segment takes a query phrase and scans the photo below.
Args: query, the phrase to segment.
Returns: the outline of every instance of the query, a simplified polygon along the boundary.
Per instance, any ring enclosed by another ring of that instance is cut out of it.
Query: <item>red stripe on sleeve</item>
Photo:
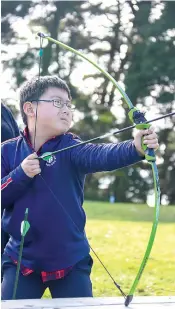
[[[2,190],[8,186],[12,181],[12,180],[11,176],[10,178],[8,178],[6,182],[1,185],[1,190]]]

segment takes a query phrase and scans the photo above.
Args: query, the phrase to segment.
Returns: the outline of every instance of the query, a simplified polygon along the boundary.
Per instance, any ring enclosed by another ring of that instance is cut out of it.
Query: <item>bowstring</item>
[[[12,295],[12,299],[14,300],[16,299],[17,287],[18,287],[20,271],[21,267],[22,257],[24,245],[25,237],[26,234],[22,234],[21,237],[19,252],[19,256],[18,256],[16,273],[15,278],[14,286]],[[34,145],[33,149],[35,152],[36,136],[37,125],[38,109],[39,91],[39,86],[37,89],[37,103],[36,110],[35,123],[34,134],[34,138],[33,145]],[[40,42],[39,61],[39,67],[38,78],[38,82],[39,82],[41,74],[41,69],[42,57],[43,47],[42,49],[43,38],[40,37]],[[24,218],[24,224],[27,222],[28,218],[28,210],[26,207]],[[16,158],[16,154],[15,152],[15,156]]]
[[[40,37],[40,43],[39,58],[39,62],[38,77],[38,81],[37,96],[36,95],[37,101],[36,111],[35,120],[34,136],[33,147],[36,152],[35,148],[36,144],[37,125],[38,113],[39,94],[40,90],[39,85],[39,83],[41,75],[41,67],[42,61],[43,49],[42,44],[43,46],[43,39],[44,38]]]

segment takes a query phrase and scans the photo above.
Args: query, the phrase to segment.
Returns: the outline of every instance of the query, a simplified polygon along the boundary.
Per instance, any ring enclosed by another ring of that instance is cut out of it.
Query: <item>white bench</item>
[[[43,299],[21,300],[12,300],[2,301],[1,304],[2,309],[115,309],[122,309],[126,308],[124,305],[124,299],[121,297],[103,297],[101,298],[80,298],[58,299]],[[148,296],[143,296],[141,297],[134,297],[132,302],[128,308],[135,309],[161,309],[165,308],[170,309],[175,309],[175,296],[160,296],[154,297]]]

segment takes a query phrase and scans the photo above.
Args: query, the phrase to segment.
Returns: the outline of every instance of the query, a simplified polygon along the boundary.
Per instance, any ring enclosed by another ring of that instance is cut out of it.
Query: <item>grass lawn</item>
[[[100,202],[85,202],[84,205],[87,216],[87,221],[86,230],[90,244],[102,260],[116,280],[127,294],[134,279],[146,248],[152,225],[152,221],[154,209],[144,205],[126,204],[112,204]],[[137,289],[136,295],[175,295],[175,207],[167,206],[161,206],[160,217],[157,233],[150,259],[149,259]],[[91,278],[93,283],[94,296],[120,296],[118,291],[97,259],[92,253],[94,260],[94,264]],[[50,294],[47,290],[44,297],[49,297]]]

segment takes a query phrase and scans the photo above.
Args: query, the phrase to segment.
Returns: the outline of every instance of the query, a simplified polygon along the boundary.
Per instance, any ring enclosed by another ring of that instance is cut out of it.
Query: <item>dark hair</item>
[[[70,90],[66,82],[64,81],[60,78],[56,76],[43,76],[39,77],[33,78],[29,81],[27,81],[21,86],[20,93],[20,109],[22,118],[25,125],[27,125],[27,117],[23,110],[23,106],[25,102],[29,101],[30,102],[39,99],[44,92],[50,87],[55,87],[60,89],[64,89],[68,94],[69,100],[71,97]]]

